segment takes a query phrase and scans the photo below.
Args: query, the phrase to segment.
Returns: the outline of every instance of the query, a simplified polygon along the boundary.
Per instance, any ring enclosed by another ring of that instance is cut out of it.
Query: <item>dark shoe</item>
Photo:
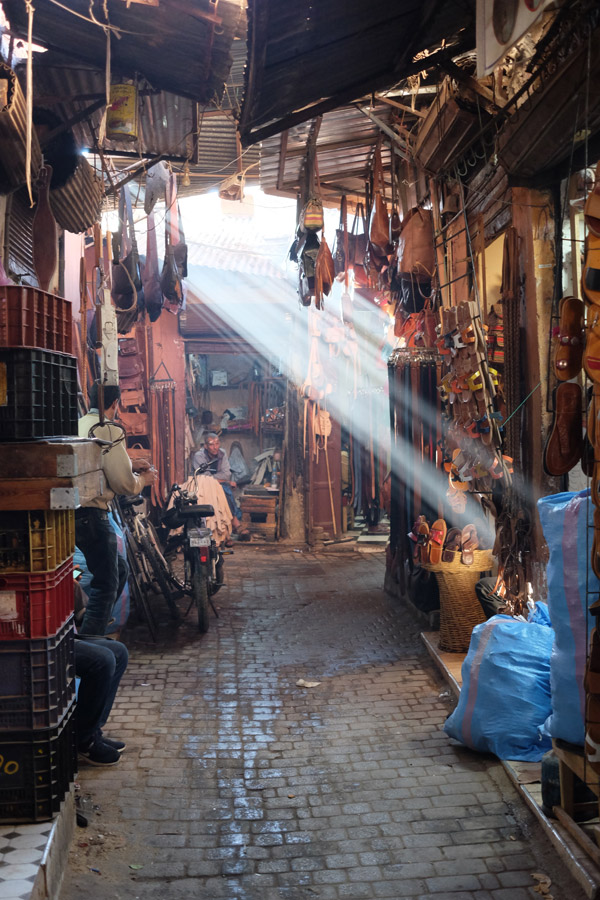
[[[92,741],[90,745],[85,749],[80,747],[78,751],[78,757],[80,761],[99,767],[116,765],[120,760],[120,753],[100,738]]]
[[[126,748],[126,743],[123,741],[109,738],[102,734],[100,738],[101,742],[115,749],[120,753]]]

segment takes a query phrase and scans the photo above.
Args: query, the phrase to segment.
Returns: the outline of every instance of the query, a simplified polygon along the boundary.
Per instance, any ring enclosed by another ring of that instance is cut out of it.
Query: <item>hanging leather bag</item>
[[[385,198],[385,185],[381,157],[381,148],[379,143],[375,151],[373,169],[373,197],[368,230],[370,243],[373,245],[375,252],[379,257],[386,256],[389,250],[389,220]]]
[[[349,239],[349,247],[348,254],[354,273],[354,280],[357,285],[362,286],[368,286],[368,278],[364,268],[364,262],[368,241],[368,235],[366,232],[366,222],[363,202],[357,203],[356,210]],[[358,230],[362,225],[362,231]]]
[[[119,410],[119,420],[125,429],[126,433],[128,437],[139,436],[148,436],[150,427],[148,414],[143,412],[131,412],[121,409]]]
[[[165,222],[165,255],[160,280],[161,289],[165,299],[175,306],[181,306],[183,302],[182,268],[178,264],[174,249],[179,242],[176,197],[176,176],[172,172],[167,188],[167,212]],[[180,259],[182,250],[177,252]]]
[[[131,199],[128,184],[121,189],[119,203],[119,215],[120,225],[119,232],[113,235],[112,296],[117,312],[117,327],[119,333],[127,333],[138,319],[139,313],[143,308],[143,290],[140,271],[140,264],[135,232]]]
[[[336,232],[336,236],[333,253],[335,273],[337,275],[343,274],[346,270],[347,257],[349,248],[349,237],[347,227],[347,199],[345,195],[341,197],[340,208],[340,215],[339,226]]]
[[[399,239],[397,253],[399,273],[421,276],[432,278],[435,268],[433,219],[431,210],[426,210],[419,207],[411,209],[403,221]]]
[[[315,304],[317,309],[323,309],[323,298],[329,295],[332,287],[335,276],[335,272],[334,261],[326,240],[323,233],[316,261],[315,270]]]
[[[154,212],[148,214],[147,225],[147,237],[146,258],[143,275],[143,283],[146,309],[151,322],[156,321],[160,315],[163,307],[164,301],[160,280]]]

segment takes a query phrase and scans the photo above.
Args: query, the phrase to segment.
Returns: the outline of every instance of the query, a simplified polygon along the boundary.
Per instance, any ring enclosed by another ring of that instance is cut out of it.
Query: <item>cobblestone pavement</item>
[[[383,592],[384,553],[313,554],[250,544],[226,560],[227,587],[218,596],[220,617],[202,638],[187,621],[179,630],[165,621],[157,645],[150,644],[141,628],[128,640],[132,657],[107,733],[129,742],[119,766],[105,770],[82,768],[79,780],[98,808],[89,828],[77,830],[60,900],[119,898],[123,900],[310,900],[435,898],[444,900],[532,900],[535,871],[550,875],[553,900],[580,900],[583,896],[496,761],[452,745],[440,728],[451,707],[447,689],[421,645],[417,621]],[[299,678],[321,682],[312,689],[295,685]]]

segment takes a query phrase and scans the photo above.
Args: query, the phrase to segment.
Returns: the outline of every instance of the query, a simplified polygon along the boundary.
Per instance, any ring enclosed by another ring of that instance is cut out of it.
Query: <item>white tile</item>
[[[0,834],[0,850],[10,845],[10,841],[8,838],[4,837]]]
[[[10,840],[10,846],[16,849],[44,848],[47,842],[47,837],[42,834],[24,834]]]
[[[12,850],[11,852],[3,854],[0,858],[5,865],[11,866],[24,863],[35,863],[39,865],[42,859],[44,850],[37,848],[27,848],[25,849]]]
[[[29,898],[31,894],[33,886],[33,883],[28,881],[7,881],[0,883],[0,895],[2,896],[2,900],[16,900],[16,898]]]
[[[36,877],[39,869],[39,865],[21,863],[23,864],[5,864],[1,870],[1,877],[8,881],[23,880]]]

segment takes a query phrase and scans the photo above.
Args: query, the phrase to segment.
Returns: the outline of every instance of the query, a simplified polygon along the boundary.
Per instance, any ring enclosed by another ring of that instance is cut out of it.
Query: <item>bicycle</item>
[[[197,608],[198,628],[201,633],[206,633],[209,628],[209,604],[218,619],[218,613],[212,600],[213,595],[223,586],[223,571],[224,565],[223,552],[218,549],[210,529],[206,525],[205,518],[214,516],[214,508],[209,504],[197,504],[195,496],[175,483],[171,488],[167,502],[173,501],[172,505],[162,517],[162,525],[169,531],[176,531],[167,537],[165,544],[165,554],[168,558],[179,550],[183,550],[183,578],[179,578],[172,565],[169,567],[171,579],[179,590],[190,597],[190,603],[185,613],[186,617],[193,605]],[[199,474],[202,470],[203,466],[195,472]]]
[[[154,620],[147,594],[157,588],[166,602],[171,618],[175,621],[180,621],[181,617],[173,595],[169,567],[163,555],[159,540],[153,525],[147,518],[135,509],[144,502],[141,497],[127,497],[113,500],[114,506],[123,524],[127,550],[127,556],[132,578],[134,601],[138,602],[153,636],[155,632]]]

